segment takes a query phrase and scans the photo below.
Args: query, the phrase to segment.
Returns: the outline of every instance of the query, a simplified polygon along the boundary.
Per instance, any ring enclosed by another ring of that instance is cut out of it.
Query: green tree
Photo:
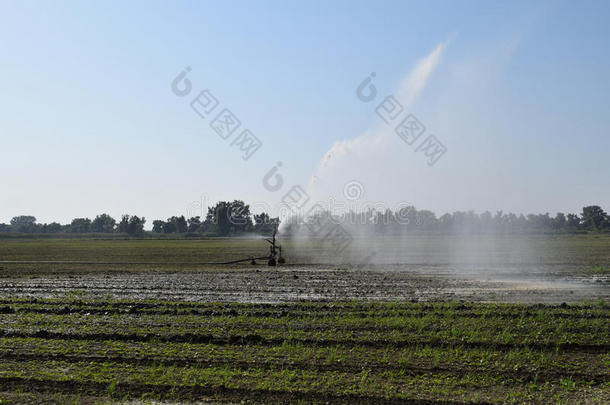
[[[580,219],[577,215],[570,213],[571,214],[567,214],[566,219],[568,229],[574,231],[574,230],[578,230],[580,227]]]
[[[175,223],[171,221],[165,221],[163,225],[163,232],[167,234],[175,233],[177,232],[177,228]]]
[[[560,213],[557,213],[553,220],[553,228],[557,230],[563,229],[565,228],[567,224],[567,220],[565,215],[564,214],[559,212]]]
[[[143,233],[146,220],[144,217],[140,218],[137,216],[123,215],[117,227],[118,232],[127,234],[132,235],[138,235]]]
[[[188,218],[187,224],[188,222],[188,227],[187,232],[192,233],[200,231],[202,225],[200,216],[196,216],[189,219]]]
[[[32,233],[36,232],[38,229],[36,222],[36,218],[33,216],[16,216],[11,219],[11,227],[13,232]]]
[[[234,200],[233,202],[221,201],[214,206],[208,208],[208,212],[206,218],[206,225],[213,229],[217,234],[225,236],[227,235],[249,231],[253,229],[252,219],[249,206],[240,200]]]
[[[173,216],[166,221],[165,228],[168,228],[165,233],[186,233],[188,228],[187,222],[184,216],[176,217],[178,216]],[[171,228],[171,232],[167,231]]]
[[[163,233],[165,222],[161,220],[154,220],[153,223],[153,227],[152,231],[155,233]]]
[[[582,224],[585,229],[596,230],[600,230],[605,228],[609,220],[608,216],[600,206],[595,205],[591,206],[584,207],[581,216]]]
[[[133,235],[139,235],[143,233],[144,231],[144,226],[146,222],[146,220],[144,217],[140,218],[139,217],[134,215],[129,219],[128,234]]]
[[[102,214],[97,216],[92,222],[91,225],[91,231],[99,233],[110,233],[114,232],[116,224],[116,220],[107,214]]]
[[[230,207],[230,202],[219,201],[215,206],[208,208],[208,212],[206,217],[206,221],[210,228],[220,235],[228,235],[231,230],[229,219]]]
[[[70,225],[70,232],[73,233],[87,233],[91,231],[91,220],[88,218],[76,218],[74,219],[73,219]]]
[[[62,225],[56,222],[52,222],[52,223],[43,225],[43,230],[41,230],[45,233],[60,233],[62,230]]]
[[[254,231],[260,234],[268,235],[272,234],[276,227],[278,227],[280,222],[279,218],[271,218],[267,213],[263,212],[258,215],[254,215],[254,223],[253,227]]]
[[[250,206],[245,204],[242,200],[236,200],[231,203],[230,216],[230,220],[232,227],[232,232],[237,233],[252,231],[253,227],[252,216],[250,210]]]

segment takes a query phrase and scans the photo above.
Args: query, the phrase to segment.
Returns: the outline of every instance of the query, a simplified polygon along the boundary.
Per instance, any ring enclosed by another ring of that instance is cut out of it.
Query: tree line
[[[280,223],[279,218],[271,218],[268,213],[252,214],[249,206],[239,199],[231,202],[227,201],[218,202],[215,206],[209,207],[205,219],[198,216],[187,218],[183,216],[173,216],[165,220],[153,220],[152,233],[161,234],[186,234],[227,236],[253,232],[263,234],[271,234]],[[10,224],[0,223],[0,233],[56,234],[60,233],[71,234],[83,234],[90,233],[111,234],[116,233],[137,236],[145,233],[144,227],[146,223],[146,218],[135,215],[123,215],[119,222],[106,213],[97,216],[92,220],[88,218],[74,218],[70,224],[61,224],[56,222],[40,224],[34,216],[17,216],[11,219]]]
[[[16,216],[11,219],[10,224],[0,223],[0,233],[35,233],[46,234],[69,233],[118,233],[132,235],[136,235],[144,233],[145,218],[134,215],[122,215],[121,220],[117,222],[114,218],[107,214],[102,214],[97,216],[92,220],[88,218],[76,218],[72,220],[70,224],[62,224],[55,222],[40,224],[34,216]]]
[[[276,227],[280,224],[279,218],[271,218],[268,213],[263,212],[260,214],[252,214],[249,206],[240,200],[235,200],[231,202],[227,201],[221,201],[212,207],[208,207],[207,215],[203,219],[199,216],[192,217],[188,219],[183,216],[173,216],[165,221],[161,220],[157,220],[153,221],[153,225],[152,232],[170,234],[174,233],[185,234],[208,234],[222,236],[227,236],[241,234],[251,232],[262,234],[271,234]]]
[[[498,212],[492,214],[488,211],[479,214],[472,211],[448,213],[438,217],[432,211],[418,210],[414,207],[405,207],[396,211],[386,210],[382,212],[372,209],[360,213],[352,212],[332,216],[334,223],[343,224],[348,227],[355,226],[368,227],[379,232],[404,231],[477,232],[566,232],[593,231],[610,231],[610,216],[598,205],[584,207],[580,215],[559,213],[554,216],[547,214],[532,214],[528,215]],[[208,208],[206,217],[196,216],[187,219],[184,215],[171,217],[166,220],[155,220],[152,224],[152,234],[182,234],[228,236],[252,232],[262,234],[270,234],[280,223],[279,218],[272,218],[268,213],[252,214],[249,206],[239,199],[232,201],[221,201]],[[68,224],[63,225],[56,222],[39,224],[34,216],[18,216],[11,219],[10,224],[0,223],[0,233],[32,233],[49,234],[66,233],[83,234],[87,233],[141,235],[145,233],[146,218],[135,215],[123,215],[119,221],[107,214],[100,214],[92,220],[88,218],[75,218]],[[303,223],[312,219],[298,220],[292,217],[285,226],[284,234],[296,234],[309,228]],[[314,217],[332,215],[326,211],[316,213]]]
[[[418,210],[412,206],[402,208],[396,211],[389,210],[381,211],[370,209],[364,212],[350,212],[339,215],[333,215],[327,211],[321,211],[309,218],[293,218],[286,223],[283,230],[283,234],[304,234],[311,233],[313,228],[309,223],[317,224],[332,223],[341,225],[348,230],[356,228],[388,233],[399,233],[405,231],[434,231],[444,233],[484,233],[488,232],[501,233],[542,233],[561,232],[568,233],[592,231],[610,231],[610,216],[598,205],[584,207],[580,215],[559,213],[551,217],[549,213],[541,214],[518,215],[500,211],[493,214],[487,211],[479,214],[474,211],[447,213],[439,217],[430,210]]]

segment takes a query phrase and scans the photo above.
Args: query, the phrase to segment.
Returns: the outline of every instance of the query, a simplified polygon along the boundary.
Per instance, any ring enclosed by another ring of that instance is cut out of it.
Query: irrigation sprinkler
[[[276,242],[277,227],[275,228],[271,238],[265,239],[270,245],[269,249],[269,253],[267,256],[255,257],[252,256],[247,259],[243,259],[234,261],[229,263],[222,263],[225,264],[230,264],[248,261],[253,265],[257,264],[256,260],[267,260],[268,265],[273,267],[278,264],[282,264],[287,263],[282,253],[282,246]]]
[[[276,243],[276,238],[277,228],[275,228],[271,239],[265,239],[270,245],[270,250],[268,258],[268,266],[276,266],[276,264],[284,264],[285,260],[282,254],[282,246]]]

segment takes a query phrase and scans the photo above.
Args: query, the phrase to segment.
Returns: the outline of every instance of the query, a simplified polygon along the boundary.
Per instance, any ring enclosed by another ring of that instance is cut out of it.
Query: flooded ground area
[[[512,273],[508,268],[504,274],[496,274],[493,278],[473,272],[469,274],[462,271],[457,275],[453,268],[431,267],[389,266],[369,269],[329,268],[322,266],[289,265],[283,267],[271,268],[260,266],[254,268],[181,272],[98,273],[56,275],[1,279],[0,292],[2,296],[47,298],[80,295],[91,298],[134,299],[162,299],[173,300],[271,303],[310,300],[365,300],[388,301],[402,300],[413,301],[431,301],[446,300],[561,303],[579,302],[585,300],[610,299],[610,275],[570,275],[563,272]]]

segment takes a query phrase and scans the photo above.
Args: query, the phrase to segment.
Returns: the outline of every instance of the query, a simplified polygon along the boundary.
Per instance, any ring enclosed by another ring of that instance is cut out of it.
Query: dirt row
[[[379,396],[327,393],[272,390],[203,386],[185,386],[118,383],[112,389],[114,398],[153,396],[161,400],[167,399],[198,400],[214,399],[214,401],[223,401],[233,403],[240,403],[246,398],[255,403],[275,403],[279,404],[296,402],[346,404],[386,404],[390,405],[399,404],[426,405],[465,405],[461,402],[444,400],[404,399],[389,399]],[[89,395],[99,397],[107,397],[110,384],[91,382],[62,381],[21,378],[0,378],[0,386],[9,391],[22,391],[44,393],[55,393],[62,392],[68,394],[78,392],[83,395]],[[473,405],[486,405],[491,403],[485,402],[468,402]]]
[[[0,314],[27,313],[32,313],[56,315],[84,314],[91,315],[138,315],[185,316],[212,317],[243,316],[257,318],[281,318],[296,319],[304,317],[311,318],[323,318],[336,316],[337,311],[319,311],[310,307],[310,311],[283,309],[275,311],[259,311],[230,309],[226,310],[200,310],[192,308],[178,309],[138,309],[134,307],[126,308],[104,308],[103,304],[90,307],[75,308],[63,305],[57,308],[48,308],[4,305],[0,307]],[[368,311],[353,311],[340,309],[345,316],[360,318],[381,317],[399,317],[420,318],[432,316],[440,318],[479,318],[524,319],[539,316],[539,312],[525,310],[518,312],[483,313],[466,310],[457,312],[438,310],[408,310],[376,311],[374,315]],[[544,313],[545,318],[562,319],[610,319],[610,311],[605,313],[554,312],[550,311]],[[207,325],[214,326],[214,322],[206,322]],[[381,327],[375,325],[376,329]]]

